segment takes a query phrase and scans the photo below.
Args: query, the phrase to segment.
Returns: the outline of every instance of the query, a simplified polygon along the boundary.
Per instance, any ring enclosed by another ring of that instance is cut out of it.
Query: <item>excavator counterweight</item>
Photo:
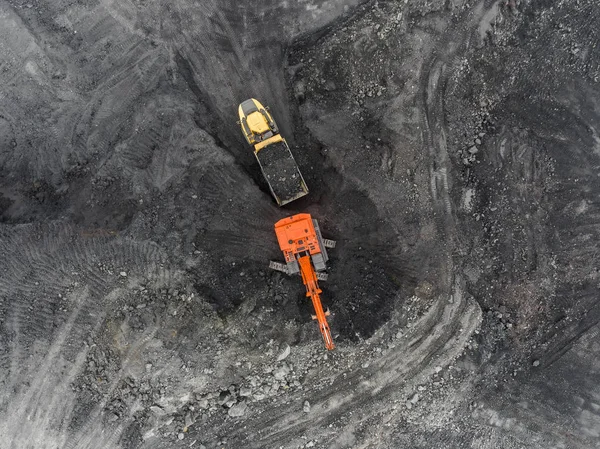
[[[311,298],[315,314],[312,317],[317,321],[327,349],[331,350],[335,348],[328,323],[326,318],[330,312],[324,311],[320,298],[321,290],[318,284],[318,280],[327,278],[325,271],[328,258],[325,245],[317,221],[308,214],[298,214],[278,221],[275,225],[275,230],[278,241],[285,258],[286,264],[282,264],[278,262],[271,262],[270,267],[288,274],[300,274],[306,289],[306,296]],[[326,240],[330,248],[335,247],[335,242],[331,240]]]

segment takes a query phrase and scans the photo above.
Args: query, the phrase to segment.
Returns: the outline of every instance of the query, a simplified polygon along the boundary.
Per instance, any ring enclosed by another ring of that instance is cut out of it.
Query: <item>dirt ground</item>
[[[474,448],[600,448],[600,268],[600,11],[595,0],[263,0],[259,1],[207,0],[0,0],[0,242],[4,256],[0,262],[0,448]],[[299,279],[268,270],[269,260],[282,260],[273,229],[274,221],[300,211],[317,217],[324,237],[338,241],[329,254],[329,279],[321,284],[337,349],[326,352]],[[236,122],[237,104],[251,96],[270,106],[310,189],[309,195],[278,209]]]

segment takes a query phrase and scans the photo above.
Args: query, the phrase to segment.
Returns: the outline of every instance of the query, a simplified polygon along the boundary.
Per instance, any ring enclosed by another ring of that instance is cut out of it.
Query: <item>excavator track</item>
[[[280,262],[272,261],[270,261],[269,266],[269,268],[278,271],[282,272],[286,274],[291,274],[288,270],[287,265]],[[328,273],[320,272],[315,272],[316,277],[320,281],[327,281],[328,277]]]

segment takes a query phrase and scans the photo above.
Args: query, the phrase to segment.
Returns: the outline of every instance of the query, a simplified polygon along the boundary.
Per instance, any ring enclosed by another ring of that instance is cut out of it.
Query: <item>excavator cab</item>
[[[323,239],[317,220],[313,219],[310,214],[298,214],[278,221],[275,225],[275,232],[286,263],[270,262],[270,268],[290,274],[300,274],[306,289],[306,296],[311,298],[314,309],[313,319],[317,320],[326,347],[329,351],[335,348],[328,323],[326,317],[329,316],[329,311],[324,311],[320,298],[322,291],[318,284],[318,280],[327,280],[327,275],[325,271],[328,258],[326,248],[335,248],[335,241]]]

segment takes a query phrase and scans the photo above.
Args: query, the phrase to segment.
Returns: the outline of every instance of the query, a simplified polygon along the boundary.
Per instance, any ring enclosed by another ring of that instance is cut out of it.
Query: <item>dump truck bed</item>
[[[285,140],[281,140],[262,147],[259,151],[254,151],[264,176],[279,206],[281,206],[305,195],[308,193],[308,189],[302,176],[295,160]]]

